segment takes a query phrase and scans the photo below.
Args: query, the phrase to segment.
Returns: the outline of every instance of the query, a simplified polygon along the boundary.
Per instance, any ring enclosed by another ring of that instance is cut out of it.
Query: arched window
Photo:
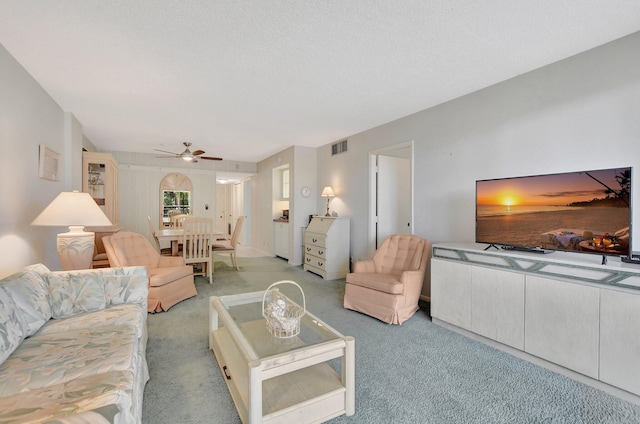
[[[160,185],[160,221],[166,225],[171,221],[170,216],[178,213],[187,214],[191,214],[191,209],[193,202],[192,196],[193,186],[191,180],[186,176],[175,172],[164,177]]]

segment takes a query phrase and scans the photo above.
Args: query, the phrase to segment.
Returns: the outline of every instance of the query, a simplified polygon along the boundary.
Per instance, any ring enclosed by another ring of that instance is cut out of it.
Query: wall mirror
[[[160,185],[160,225],[161,227],[170,225],[171,219],[171,215],[179,213],[191,214],[193,201],[192,197],[193,187],[191,180],[185,175],[177,173],[173,173],[164,177]]]

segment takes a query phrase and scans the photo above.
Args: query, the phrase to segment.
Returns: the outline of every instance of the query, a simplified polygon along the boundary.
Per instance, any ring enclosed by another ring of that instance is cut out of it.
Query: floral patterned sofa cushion
[[[94,273],[55,272],[44,275],[48,283],[53,318],[62,318],[85,312],[90,312],[106,308],[105,288],[102,282],[102,274]]]
[[[41,329],[38,335],[43,335],[72,332],[80,329],[93,328],[111,325],[124,325],[134,323],[145,322],[147,314],[146,307],[144,308],[138,304],[122,304],[107,308],[99,313],[79,314],[62,319],[56,319],[51,321]],[[138,340],[147,335],[144,332],[144,326],[136,325],[134,328]]]
[[[24,337],[31,336],[51,318],[51,308],[48,297],[48,289],[47,284],[42,275],[38,271],[48,271],[44,264],[39,267],[33,266],[3,279],[0,284],[6,293],[10,295],[28,327],[28,330]]]
[[[19,346],[26,336],[28,332],[28,326],[25,322],[22,315],[17,307],[11,296],[0,285],[0,363],[6,360],[13,351]]]
[[[0,367],[0,397],[68,382],[82,377],[116,371],[130,370],[137,372],[140,363],[136,333],[132,325],[114,325],[101,327],[75,330],[66,334],[55,333],[38,335],[24,340],[20,346]]]
[[[112,371],[102,374],[88,376],[22,393],[0,398],[0,423],[40,423],[44,422],[52,424],[58,420],[65,423],[99,423],[91,413],[91,421],[78,421],[77,418],[87,418],[87,412],[97,411],[109,422],[134,422],[138,421],[131,416],[125,417],[118,411],[129,411],[133,408],[132,401],[134,394],[132,389],[135,385],[135,379],[132,371]],[[119,415],[120,421],[116,421],[115,415]]]

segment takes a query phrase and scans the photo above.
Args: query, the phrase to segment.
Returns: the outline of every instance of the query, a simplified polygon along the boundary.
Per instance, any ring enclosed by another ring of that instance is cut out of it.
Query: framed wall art
[[[59,170],[60,166],[60,154],[48,148],[44,145],[39,145],[39,177],[45,179],[56,181],[60,180]]]

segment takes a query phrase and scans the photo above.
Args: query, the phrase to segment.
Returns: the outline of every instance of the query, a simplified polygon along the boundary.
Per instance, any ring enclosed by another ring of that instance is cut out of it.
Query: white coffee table
[[[355,361],[354,356],[355,342],[353,337],[344,336],[307,311],[301,320],[300,332],[296,337],[282,339],[271,336],[267,330],[266,321],[262,316],[262,302],[264,292],[257,292],[210,298],[210,317],[209,348],[213,350],[241,419],[243,423],[316,423],[325,421],[343,414],[353,415],[355,411]],[[331,361],[338,358],[342,361]]]

